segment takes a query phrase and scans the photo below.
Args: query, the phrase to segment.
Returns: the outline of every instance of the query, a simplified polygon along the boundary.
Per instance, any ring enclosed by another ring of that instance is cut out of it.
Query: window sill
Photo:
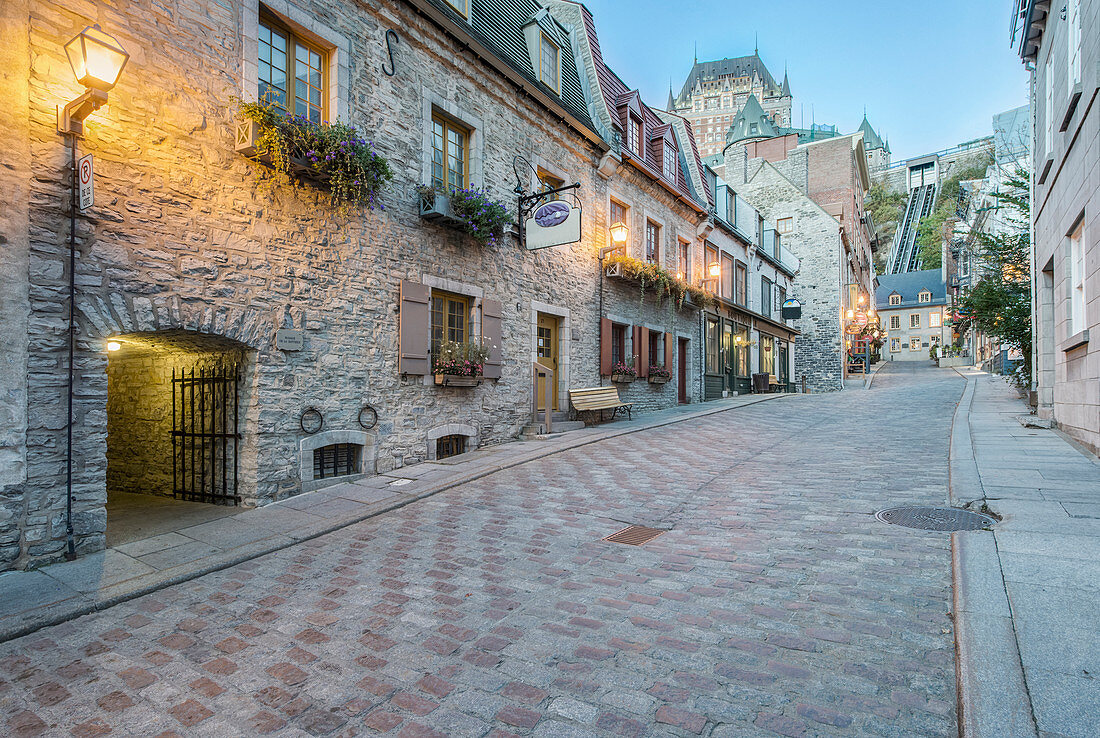
[[[1062,344],[1061,349],[1064,352],[1068,352],[1087,344],[1089,341],[1089,333],[1088,328],[1071,336]]]
[[[1077,82],[1071,90],[1068,100],[1066,111],[1058,129],[1059,132],[1065,132],[1069,127],[1079,101],[1082,95],[1083,86],[1081,82]]]

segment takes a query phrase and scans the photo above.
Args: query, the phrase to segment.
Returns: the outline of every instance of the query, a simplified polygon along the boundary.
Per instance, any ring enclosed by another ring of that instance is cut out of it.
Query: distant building
[[[1014,35],[1022,61],[1031,68],[1030,85],[1034,104],[1032,134],[1033,179],[1031,194],[1034,314],[1033,366],[1039,417],[1052,419],[1060,429],[1095,452],[1100,452],[1100,219],[1100,108],[1094,101],[1100,75],[1100,0],[1073,0],[1056,6],[1036,0],[1018,0],[1014,5]]]
[[[772,127],[787,127],[791,125],[792,97],[786,71],[781,83],[777,83],[760,58],[757,49],[753,55],[703,62],[696,60],[679,94],[674,97],[670,88],[667,109],[684,117],[690,122],[702,157],[720,154],[727,144],[726,133],[752,97]]]
[[[876,294],[876,306],[881,326],[887,330],[887,336],[882,351],[883,359],[889,361],[910,361],[929,360],[931,346],[941,347],[949,344],[945,332],[951,330],[946,327],[948,298],[942,269],[935,269],[879,276]]]
[[[857,131],[862,132],[864,137],[864,144],[869,168],[873,174],[886,169],[890,166],[890,158],[891,154],[889,145],[873,128],[869,122],[865,113],[862,121]]]

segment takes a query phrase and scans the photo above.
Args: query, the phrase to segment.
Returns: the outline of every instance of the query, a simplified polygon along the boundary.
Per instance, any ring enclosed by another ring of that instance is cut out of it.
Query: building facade
[[[950,343],[950,328],[946,326],[948,314],[948,297],[942,269],[936,269],[879,276],[875,300],[880,325],[887,333],[882,350],[883,359],[889,361],[929,361],[932,347],[937,347],[936,355]]]
[[[753,55],[703,62],[696,61],[683,84],[679,94],[674,97],[670,89],[667,109],[687,119],[692,126],[701,156],[706,157],[721,153],[726,144],[726,132],[752,97],[773,126],[792,126],[791,112],[793,100],[786,72],[781,83],[777,83],[762,61],[757,49]]]
[[[1100,238],[1100,111],[1095,101],[1100,88],[1100,4],[1097,0],[1070,0],[1060,13],[1046,3],[1021,0],[1014,4],[1014,37],[1021,59],[1031,67],[1032,151],[1033,171],[1031,210],[1033,241],[1033,289],[1034,311],[1033,370],[1040,417],[1051,419],[1062,430],[1095,452],[1100,452]]]
[[[112,497],[135,493],[258,506],[331,483],[510,440],[531,420],[533,403],[566,411],[570,389],[608,382],[606,325],[613,315],[637,338],[630,353],[649,354],[646,338],[660,328],[662,351],[655,356],[678,380],[664,384],[637,382],[621,390],[642,411],[703,399],[699,307],[662,301],[606,279],[599,256],[625,206],[629,249],[673,269],[686,241],[693,270],[701,274],[707,198],[688,182],[688,163],[701,167],[690,131],[663,123],[638,99],[605,89],[593,19],[579,3],[522,1],[518,15],[510,4],[413,0],[354,3],[276,0],[198,3],[167,19],[135,7],[15,0],[4,5],[5,35],[3,89],[13,103],[2,113],[13,163],[2,170],[3,384],[0,480],[0,569],[21,567],[103,547]],[[357,126],[353,138],[385,158],[393,176],[371,208],[336,208],[305,162],[291,181],[273,177],[233,101],[264,96],[307,121],[340,121]],[[79,95],[62,46],[84,28],[99,21],[132,55],[106,106],[87,120],[78,152],[95,156],[95,204],[75,216],[75,273],[68,271],[70,153],[56,130],[55,107]],[[555,195],[583,212],[579,242],[537,250],[525,249],[520,225],[483,244],[457,215],[456,191],[477,190],[517,215],[516,186],[528,193],[571,183],[580,187]],[[448,343],[488,349],[482,376],[458,382],[437,367]],[[68,393],[68,283],[75,281],[73,392]],[[539,393],[531,379],[536,364],[554,372],[550,397]],[[68,398],[72,398],[72,486],[66,488]]]

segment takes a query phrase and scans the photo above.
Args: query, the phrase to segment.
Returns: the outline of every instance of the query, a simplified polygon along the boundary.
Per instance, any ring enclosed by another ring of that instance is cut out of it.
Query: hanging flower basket
[[[435,384],[440,386],[457,387],[474,387],[479,385],[481,381],[481,375],[473,376],[446,374],[435,374]]]
[[[416,189],[419,199],[419,212],[423,218],[451,225],[467,232],[482,244],[493,245],[504,235],[505,231],[513,222],[506,205],[493,200],[481,190],[453,188],[447,193],[429,185],[418,185]]]
[[[280,174],[328,191],[333,204],[342,207],[381,206],[378,197],[382,188],[393,176],[387,160],[376,152],[372,141],[365,139],[355,127],[344,123],[315,123],[302,116],[290,116],[267,100],[259,102],[238,102],[234,147],[238,153],[273,169]]]
[[[458,387],[473,387],[479,385],[482,379],[484,362],[488,357],[488,350],[479,344],[470,342],[466,343],[447,341],[441,344],[433,360],[433,371],[436,385]]]
[[[671,372],[666,367],[658,365],[650,365],[648,373],[648,380],[650,384],[661,385],[667,383],[671,378]]]
[[[613,365],[611,369],[611,381],[617,383],[632,383],[637,378],[637,372],[633,366],[625,362],[620,361]]]

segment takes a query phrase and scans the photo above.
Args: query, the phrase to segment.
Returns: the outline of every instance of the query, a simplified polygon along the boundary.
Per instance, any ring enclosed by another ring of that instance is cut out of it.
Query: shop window
[[[337,443],[313,449],[313,479],[321,479],[349,475],[359,473],[362,447],[358,444],[348,443]]]
[[[775,338],[771,336],[766,336],[762,335],[760,338],[760,373],[775,374]]]
[[[466,443],[467,437],[463,435],[447,435],[436,440],[436,460],[443,459],[464,453],[466,448]]]
[[[921,348],[921,337],[912,337],[910,340],[910,351],[919,351]]]
[[[718,374],[720,370],[719,352],[720,348],[719,341],[719,323],[717,319],[708,318],[706,322],[706,333],[705,337],[706,347],[706,364],[707,372],[713,374]]]
[[[327,118],[326,104],[328,95],[326,80],[327,52],[296,34],[290,28],[263,12],[259,21],[258,54],[258,91],[260,100],[267,100],[291,115],[299,115],[318,125]]]
[[[432,186],[439,190],[464,189],[468,186],[470,130],[437,113],[432,114],[432,157],[431,172]]]

